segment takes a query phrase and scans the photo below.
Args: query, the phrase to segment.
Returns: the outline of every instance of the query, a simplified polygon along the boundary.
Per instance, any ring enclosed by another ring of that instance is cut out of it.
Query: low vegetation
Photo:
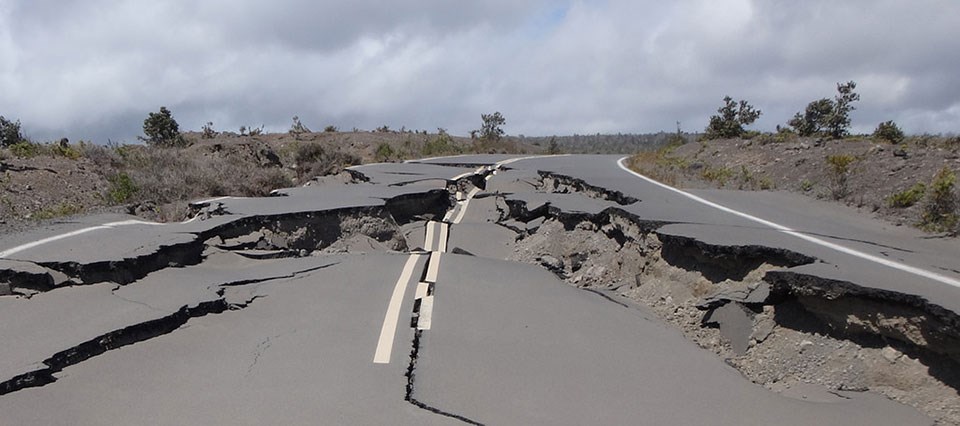
[[[873,138],[886,141],[895,144],[901,143],[905,138],[904,132],[898,127],[896,123],[891,120],[880,123],[873,133]]]
[[[824,159],[828,166],[830,182],[830,191],[831,197],[835,200],[840,200],[846,197],[850,194],[849,181],[850,175],[853,171],[852,166],[856,159],[854,156],[843,154],[829,155]]]
[[[926,185],[922,183],[918,183],[906,190],[892,194],[887,200],[889,206],[893,208],[907,208],[912,206],[921,200],[922,200],[926,192]]]
[[[933,232],[948,232],[957,233],[960,222],[960,213],[958,213],[958,198],[955,187],[956,183],[956,173],[947,167],[943,167],[936,175],[930,185],[929,194],[923,208],[920,225],[923,229]]]

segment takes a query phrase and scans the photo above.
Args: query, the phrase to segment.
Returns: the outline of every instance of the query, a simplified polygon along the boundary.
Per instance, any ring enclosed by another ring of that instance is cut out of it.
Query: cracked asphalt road
[[[198,203],[198,217],[184,223],[159,225],[133,221],[131,217],[94,217],[0,238],[0,280],[11,282],[15,295],[0,297],[0,420],[3,424],[456,424],[931,424],[920,412],[875,394],[850,392],[816,401],[789,398],[750,383],[711,352],[703,350],[647,310],[625,299],[571,287],[541,267],[508,261],[517,234],[502,223],[509,203],[521,203],[529,211],[554,209],[560,215],[595,215],[613,209],[640,218],[663,235],[689,238],[714,247],[766,247],[798,253],[817,262],[784,268],[790,272],[855,284],[859,292],[924,301],[947,319],[960,312],[956,244],[929,239],[808,200],[783,194],[698,191],[693,195],[744,214],[733,215],[620,170],[617,156],[560,156],[550,157],[462,156],[354,167],[351,183],[325,183],[279,191],[276,197],[254,199],[224,198]],[[581,193],[545,193],[531,183],[545,171],[577,179],[584,187]],[[816,239],[805,239],[743,216],[765,219]],[[844,246],[842,252],[817,240]]]

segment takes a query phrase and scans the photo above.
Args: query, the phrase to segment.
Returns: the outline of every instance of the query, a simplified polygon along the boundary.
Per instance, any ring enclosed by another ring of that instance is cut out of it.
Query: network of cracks
[[[406,401],[425,410],[472,424],[480,423],[417,398],[416,380],[422,334],[430,332],[428,311],[436,282],[429,276],[444,254],[477,256],[466,247],[449,247],[449,238],[469,207],[469,220],[507,229],[514,235],[505,248],[508,259],[542,266],[570,285],[599,294],[611,303],[644,306],[703,348],[715,352],[751,381],[791,396],[791,389],[807,382],[834,391],[874,391],[907,404],[942,422],[960,424],[960,316],[919,297],[805,274],[791,269],[821,261],[793,251],[761,246],[719,246],[661,231],[668,222],[644,220],[622,207],[644,202],[570,177],[545,171],[511,177],[509,167],[478,166],[476,173],[448,182],[446,190],[435,189],[390,198],[381,206],[245,217],[197,234],[186,241],[159,247],[155,251],[117,261],[36,263],[0,270],[0,282],[9,283],[11,293],[22,298],[78,286],[108,285],[113,293],[163,270],[200,265],[225,253],[255,262],[297,261],[335,255],[376,252],[420,254],[428,259],[418,274],[421,284],[408,323],[413,330],[404,393]],[[63,369],[118,348],[177,331],[193,318],[247,308],[259,296],[239,289],[330,268],[334,262],[305,262],[280,274],[244,277],[228,282],[211,283],[212,295],[199,303],[184,305],[154,319],[113,330],[39,360],[37,369],[0,380],[0,395],[54,383]],[[568,212],[548,202],[531,205],[521,192],[557,194],[594,200],[606,207],[596,213]],[[197,214],[206,217],[231,214],[212,202],[197,206]],[[492,179],[513,180],[513,185],[488,186]],[[350,179],[363,180],[362,174],[352,170]]]

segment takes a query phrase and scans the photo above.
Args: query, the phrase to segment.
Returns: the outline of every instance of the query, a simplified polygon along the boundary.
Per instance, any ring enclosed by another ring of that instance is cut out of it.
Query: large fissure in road
[[[360,235],[371,239],[388,250],[403,251],[407,248],[399,226],[422,217],[440,217],[450,207],[449,192],[444,190],[430,190],[419,193],[406,194],[386,199],[383,206],[344,208],[283,214],[245,216],[200,233],[192,234],[186,242],[158,246],[151,252],[118,260],[80,262],[16,261],[31,267],[0,268],[0,281],[10,283],[13,291],[26,296],[66,286],[110,282],[125,285],[136,281],[164,268],[196,265],[203,262],[205,251],[211,240],[219,239],[218,247],[228,249],[252,249],[278,252],[276,256],[305,254],[326,249],[336,243]],[[220,209],[207,209],[221,215],[230,213]]]
[[[758,246],[732,246],[716,245],[662,231],[666,222],[646,220],[614,206],[595,214],[565,211],[545,202],[530,211],[525,201],[510,194],[497,194],[502,208],[496,222],[518,233],[512,259],[541,265],[571,285],[608,294],[612,292],[648,307],[702,347],[714,351],[751,380],[772,389],[782,390],[800,382],[822,385],[832,390],[872,390],[913,406],[941,421],[960,423],[960,315],[917,296],[871,288],[803,273],[793,267],[815,263],[819,260],[790,250]],[[575,193],[624,205],[624,200],[571,177],[541,171],[537,190],[548,192]]]
[[[172,314],[153,320],[128,326],[96,337],[80,344],[57,353],[41,362],[45,367],[16,376],[0,383],[0,396],[27,388],[47,385],[56,381],[54,375],[69,366],[77,364],[109,351],[170,333],[187,323],[189,319],[223,312],[229,309],[243,309],[245,305],[230,305],[223,298],[200,303],[195,306],[185,306]]]

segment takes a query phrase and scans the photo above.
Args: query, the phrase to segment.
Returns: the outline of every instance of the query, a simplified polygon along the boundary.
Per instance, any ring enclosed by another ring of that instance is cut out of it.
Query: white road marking
[[[467,195],[466,199],[463,202],[462,207],[461,205],[453,222],[455,224],[459,224],[463,218],[471,200],[480,190],[480,188],[474,187]]]
[[[446,252],[447,248],[447,244],[449,224],[441,222],[438,225],[440,226],[439,239],[438,237],[437,251],[442,252]]]
[[[434,224],[437,222],[432,221],[428,221],[426,225],[426,230],[424,246],[424,250],[430,252],[428,251],[433,251],[434,229]]]
[[[415,300],[417,299],[421,299],[426,296],[427,296],[430,284],[425,282],[419,282],[416,289],[415,296]]]
[[[235,198],[236,197],[228,196],[223,196],[219,197],[213,198],[192,202],[188,204],[193,205],[197,205],[208,204],[213,202],[231,199]]]
[[[389,364],[394,340],[400,315],[400,308],[407,285],[414,271],[419,255],[411,254],[405,264],[401,274],[396,283],[385,315],[373,361],[378,364]]]
[[[435,251],[430,253],[430,257],[428,261],[428,264],[426,276],[424,280],[429,283],[436,283],[438,274],[441,255],[441,253]]]
[[[623,157],[618,162],[619,167],[625,171],[644,180],[703,204],[725,212],[730,213],[766,226],[781,232],[818,245],[902,271],[960,288],[960,280],[955,279],[944,275],[866,253],[802,233],[782,225],[741,212],[710,201],[654,180],[632,170],[625,166],[624,161],[629,157]]]
[[[42,239],[11,248],[0,252],[0,258],[5,258],[19,252],[45,244],[67,238],[98,230],[112,229],[119,226],[138,225],[147,225],[156,226],[163,225],[158,223],[135,220],[129,220],[127,221],[113,222],[91,227],[81,229]]]
[[[419,315],[417,322],[417,330],[430,330],[432,325],[432,316],[434,296],[425,296],[421,301]]]
[[[563,157],[571,155],[569,154],[560,154],[558,155],[538,155],[522,157],[513,158],[501,161],[495,164],[497,168],[509,164],[519,161],[531,159],[542,158],[559,157]]]
[[[468,176],[475,174],[474,172],[466,172],[461,174],[460,174],[453,177],[449,180],[456,181],[457,181]]]
[[[405,160],[404,163],[414,163],[423,161],[427,161],[439,159],[457,158],[471,155],[473,154],[460,154],[462,155],[446,156],[440,156],[432,157],[417,159]]]

